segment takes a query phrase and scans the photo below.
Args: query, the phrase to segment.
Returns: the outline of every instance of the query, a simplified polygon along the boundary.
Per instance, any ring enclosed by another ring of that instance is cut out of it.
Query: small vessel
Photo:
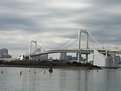
[[[53,69],[51,68],[49,68],[49,72],[52,73],[53,71]]]
[[[49,72],[52,73],[53,72],[52,65],[51,63],[49,66]]]

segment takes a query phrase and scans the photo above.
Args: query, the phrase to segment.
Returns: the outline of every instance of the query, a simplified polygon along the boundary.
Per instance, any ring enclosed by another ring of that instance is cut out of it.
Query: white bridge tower
[[[86,34],[87,38],[86,39],[86,49],[89,49],[89,34],[87,30],[81,29],[79,32],[79,40],[78,53],[78,60],[80,63],[81,59],[81,37],[82,33]],[[86,54],[86,64],[88,61],[88,54]]]
[[[35,52],[37,49],[37,41],[31,40],[29,46],[29,54],[31,54],[32,46],[33,42],[35,45]]]

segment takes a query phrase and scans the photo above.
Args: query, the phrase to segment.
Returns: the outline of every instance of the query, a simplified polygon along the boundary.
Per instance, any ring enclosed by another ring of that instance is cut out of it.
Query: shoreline
[[[54,67],[56,66],[52,67],[54,69],[64,69],[75,70],[79,69],[86,70],[98,70],[96,69],[101,70],[104,68],[97,68],[83,67],[73,67],[75,66],[71,67],[73,66],[69,67],[64,67],[60,66],[62,67],[58,66]],[[0,65],[1,69],[2,67],[6,67],[15,68],[13,67],[18,68],[38,68],[49,69],[49,66],[25,66],[21,65],[23,66],[19,65]]]
[[[55,68],[60,69],[81,69],[90,70],[99,69],[97,70],[106,69],[116,69],[121,68],[121,67],[115,67],[117,68],[111,67],[106,68],[108,67],[97,67],[99,68],[93,67],[84,67],[70,66],[71,67],[67,66],[54,66],[51,68],[57,69]],[[25,66],[27,65],[0,65],[0,67],[9,67],[13,68],[11,67],[24,68],[49,68],[49,66],[36,66],[34,65],[35,66],[31,65],[27,66],[29,65]]]
[[[22,66],[50,66],[50,63],[53,67],[58,66],[60,67],[65,66],[75,66],[88,67],[94,67],[94,65],[87,63],[79,63],[75,61],[74,62],[70,62],[58,60],[50,61],[43,61],[29,60],[22,60],[24,61],[16,60],[10,61],[0,60],[0,65],[13,65],[17,66],[15,65]]]
[[[115,68],[113,68],[109,67],[110,68],[103,67],[97,68],[83,67],[77,67],[73,66],[69,67],[65,66],[67,67],[63,66],[64,67],[60,66],[56,66],[55,68],[55,66],[51,68],[56,69],[74,69],[72,70],[78,69],[91,70],[95,70],[99,69],[97,70],[108,69],[116,69],[121,68],[121,67]],[[49,69],[49,66],[30,66],[16,65],[0,65],[0,67],[8,67],[13,68],[11,67],[15,68],[13,67],[20,68],[44,68],[42,69],[47,68]]]
[[[93,65],[88,63],[84,63],[72,62],[67,62],[58,60],[54,61],[56,60],[52,61],[37,61],[31,60],[33,61],[24,60],[22,61],[15,60],[11,61],[7,62],[9,61],[0,61],[0,67],[13,67],[28,68],[50,68],[50,65],[52,65],[52,68],[60,68],[75,69],[107,69],[107,67],[101,67]],[[118,69],[116,68],[112,68],[108,67],[108,69]],[[118,68],[120,68],[119,66]]]

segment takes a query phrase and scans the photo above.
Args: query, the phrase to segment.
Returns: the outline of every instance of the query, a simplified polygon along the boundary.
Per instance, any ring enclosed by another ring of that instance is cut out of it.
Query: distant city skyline
[[[54,48],[60,45],[69,39],[74,39],[77,37],[72,37],[73,35],[79,31],[79,29],[85,29],[89,30],[96,40],[105,45],[112,46],[119,46],[121,43],[121,35],[120,37],[121,31],[121,11],[120,13],[121,5],[121,1],[119,0],[0,0],[0,48],[7,48],[9,51],[9,53],[16,56],[22,53],[27,53],[29,49],[28,50],[30,40],[34,40],[38,41],[39,45],[43,47],[52,48]]]

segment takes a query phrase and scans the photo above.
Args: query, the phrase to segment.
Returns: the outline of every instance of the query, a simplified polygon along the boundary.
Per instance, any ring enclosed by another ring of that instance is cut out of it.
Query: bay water
[[[0,67],[0,91],[121,91],[121,69],[107,69],[95,70],[97,69],[91,70],[82,69],[68,68],[55,68],[53,69],[53,73],[49,73],[48,68],[27,68],[9,67]]]

